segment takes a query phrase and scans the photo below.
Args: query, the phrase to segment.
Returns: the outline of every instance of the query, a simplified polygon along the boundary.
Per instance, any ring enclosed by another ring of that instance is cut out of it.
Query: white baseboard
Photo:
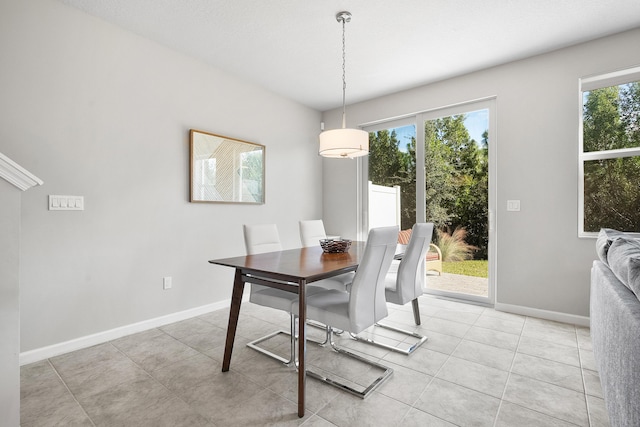
[[[77,350],[104,343],[118,338],[187,319],[205,314],[210,312],[230,307],[230,299],[178,312],[109,330],[40,348],[20,353],[20,366],[36,362]]]
[[[564,313],[522,306],[499,303],[496,302],[494,306],[495,310],[539,318],[582,326],[589,327],[590,325],[590,318],[585,316],[580,316]]]
[[[224,300],[218,302],[178,312],[109,330],[40,348],[20,353],[20,366],[36,362],[77,350],[104,343],[118,338],[198,316],[230,306],[230,300]],[[578,325],[588,327],[590,324],[589,317],[574,315],[522,306],[499,303],[495,302],[495,309],[501,311]],[[248,300],[246,294],[242,302]]]

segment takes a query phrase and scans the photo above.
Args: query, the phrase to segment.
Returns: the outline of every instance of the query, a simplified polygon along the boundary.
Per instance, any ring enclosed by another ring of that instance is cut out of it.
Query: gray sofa
[[[610,229],[601,229],[596,245],[599,260],[594,261],[591,274],[590,322],[594,356],[599,372],[605,402],[611,426],[616,427],[640,426],[640,244],[640,240],[629,235]]]

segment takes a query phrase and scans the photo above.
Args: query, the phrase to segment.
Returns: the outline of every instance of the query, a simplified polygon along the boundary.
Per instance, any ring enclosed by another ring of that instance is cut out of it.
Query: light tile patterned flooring
[[[284,313],[243,302],[230,372],[221,373],[221,365],[228,311],[222,310],[25,366],[21,370],[21,426],[253,426],[266,425],[351,426],[607,426],[608,422],[587,328],[499,312],[492,309],[424,296],[420,300],[422,326],[415,327],[410,304],[403,307],[389,305],[390,316],[384,322],[417,330],[429,336],[428,342],[408,357],[343,337],[338,343],[394,368],[390,379],[364,400],[312,379],[307,378],[307,415],[301,419],[296,416],[296,372],[245,346],[246,342],[279,328],[288,328],[288,316]],[[376,373],[354,362],[340,359],[337,354],[308,343],[308,364],[338,372],[356,382]],[[287,341],[274,339],[270,344],[285,356],[287,351]],[[398,336],[376,327],[373,333],[391,342]],[[321,332],[308,327],[309,332],[316,335]]]

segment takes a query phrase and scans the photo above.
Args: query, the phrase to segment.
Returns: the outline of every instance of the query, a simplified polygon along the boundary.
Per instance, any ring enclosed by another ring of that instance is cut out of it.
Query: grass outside
[[[466,261],[448,262],[443,262],[443,272],[447,273],[486,278],[488,277],[488,260],[470,260]]]

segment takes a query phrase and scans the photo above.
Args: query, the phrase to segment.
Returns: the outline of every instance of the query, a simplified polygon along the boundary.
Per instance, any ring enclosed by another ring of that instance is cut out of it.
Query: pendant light
[[[352,158],[367,155],[369,151],[369,136],[367,132],[359,129],[350,129],[346,128],[346,71],[345,60],[346,56],[345,39],[345,24],[351,20],[351,12],[343,11],[336,14],[336,20],[342,23],[342,69],[343,91],[342,104],[343,108],[342,115],[342,128],[325,131],[319,135],[319,154],[324,157],[337,158]]]

